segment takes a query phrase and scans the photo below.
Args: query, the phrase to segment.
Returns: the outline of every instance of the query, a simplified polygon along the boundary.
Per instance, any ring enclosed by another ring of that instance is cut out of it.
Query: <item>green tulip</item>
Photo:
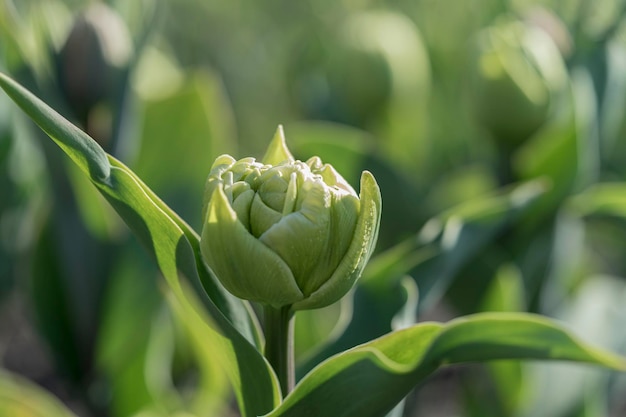
[[[295,160],[287,148],[280,126],[261,163],[250,157],[238,160],[228,155],[219,156],[213,165],[206,184],[201,249],[204,260],[227,290],[240,298],[259,302],[276,308],[290,306],[295,310],[318,308],[335,302],[348,292],[360,275],[374,248],[378,233],[381,209],[380,189],[371,173],[364,171],[361,177],[361,193],[358,197],[353,188],[329,165],[314,157],[305,162]]]

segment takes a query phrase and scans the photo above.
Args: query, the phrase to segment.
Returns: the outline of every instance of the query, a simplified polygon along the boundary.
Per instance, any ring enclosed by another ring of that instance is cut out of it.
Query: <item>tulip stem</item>
[[[265,356],[275,371],[279,380],[283,396],[286,396],[293,388],[295,384],[294,352],[293,348],[294,340],[293,336],[294,324],[294,313],[289,306],[276,308],[266,305],[264,307],[265,337],[266,341],[265,348]]]

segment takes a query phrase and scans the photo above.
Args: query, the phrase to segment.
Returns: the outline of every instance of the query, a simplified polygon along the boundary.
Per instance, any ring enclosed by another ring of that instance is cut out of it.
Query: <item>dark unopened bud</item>
[[[68,37],[59,54],[58,68],[60,85],[71,108],[81,121],[85,121],[90,111],[99,103],[107,99],[110,92],[114,91],[114,87],[121,70],[127,66],[132,53],[132,41],[128,30],[124,22],[116,12],[104,4],[98,2],[91,5],[83,12],[77,16]]]

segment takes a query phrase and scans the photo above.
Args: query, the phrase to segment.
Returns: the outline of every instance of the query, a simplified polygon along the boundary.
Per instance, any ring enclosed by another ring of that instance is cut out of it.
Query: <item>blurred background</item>
[[[372,170],[382,190],[384,208],[377,252],[352,295],[343,303],[297,316],[297,350],[300,375],[330,355],[416,321],[443,320],[482,311],[528,311],[563,320],[577,335],[599,346],[626,354],[626,0],[234,0],[213,2],[198,0],[0,0],[0,68],[86,131],[109,152],[127,164],[198,231],[204,182],[214,158],[223,153],[260,157],[279,124],[283,124],[289,146],[300,160],[317,155],[337,168],[355,188],[362,169]],[[37,385],[82,417],[171,416],[237,416],[223,371],[207,365],[206,354],[190,346],[188,330],[168,311],[157,269],[113,211],[54,144],[35,128],[5,96],[0,94],[0,380],[21,387],[26,402]],[[452,368],[440,373],[410,395],[392,416],[453,416],[616,417],[626,415],[626,378],[603,370],[563,364],[506,362]]]

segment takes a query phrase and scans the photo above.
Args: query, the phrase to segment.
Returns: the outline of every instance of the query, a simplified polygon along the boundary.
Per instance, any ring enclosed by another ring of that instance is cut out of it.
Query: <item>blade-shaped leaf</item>
[[[277,409],[266,416],[271,417],[332,415],[338,417],[374,417],[382,415],[390,410],[415,386],[421,383],[439,367],[450,364],[505,359],[565,360],[591,363],[626,371],[626,360],[582,343],[554,322],[540,316],[520,313],[484,313],[453,320],[447,324],[433,323],[422,323],[406,329],[394,332],[333,357],[321,364],[307,375]]]
[[[30,117],[38,124],[40,128],[54,140],[74,161],[78,165],[89,173],[90,177],[96,180],[103,180],[107,178],[110,170],[105,151],[83,131],[67,121],[55,111],[14,81],[0,73],[0,85],[14,102]]]
[[[1,73],[0,85],[7,93],[73,160],[82,169],[155,258],[162,273],[186,314],[203,321],[207,335],[220,350],[223,363],[234,387],[242,414],[248,416],[263,414],[271,410],[279,400],[280,392],[275,376],[267,363],[253,344],[258,344],[258,336],[248,304],[230,295],[210,276],[199,255],[197,234],[153,193],[131,170],[105,152],[89,137],[21,86]],[[194,291],[187,291],[186,281],[190,283]]]

